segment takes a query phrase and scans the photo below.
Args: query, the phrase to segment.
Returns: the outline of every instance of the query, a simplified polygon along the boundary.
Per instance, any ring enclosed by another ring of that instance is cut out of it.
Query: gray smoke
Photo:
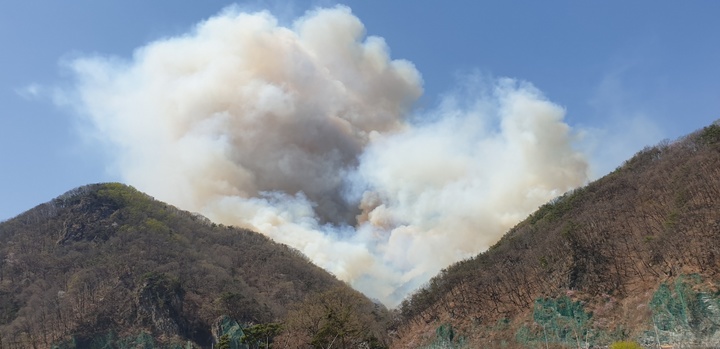
[[[438,108],[409,120],[412,105],[422,93],[422,78],[411,62],[392,59],[382,37],[365,37],[364,25],[346,7],[312,10],[285,28],[268,12],[244,13],[231,8],[199,24],[187,35],[154,41],[136,50],[131,60],[98,56],[74,60],[75,89],[65,97],[90,122],[92,135],[110,147],[118,171],[129,184],[187,210],[200,212],[217,222],[250,228],[302,251],[316,263],[367,294],[392,306],[448,264],[483,251],[515,224],[544,202],[587,181],[588,163],[571,145],[574,134],[563,121],[564,109],[546,100],[532,85],[508,79],[473,82],[477,88],[449,94]]]

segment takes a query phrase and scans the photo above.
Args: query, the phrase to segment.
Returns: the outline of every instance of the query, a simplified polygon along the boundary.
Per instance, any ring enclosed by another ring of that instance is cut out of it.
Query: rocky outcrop
[[[183,315],[183,299],[184,293],[179,281],[164,274],[159,274],[154,273],[146,275],[144,283],[140,286],[137,296],[137,322],[148,328],[152,329],[153,335],[170,337],[185,335],[187,328]]]

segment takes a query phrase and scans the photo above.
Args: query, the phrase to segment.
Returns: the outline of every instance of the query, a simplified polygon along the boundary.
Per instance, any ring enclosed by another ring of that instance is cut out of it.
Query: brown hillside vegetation
[[[0,224],[0,348],[164,348],[217,347],[238,349],[263,347],[288,348],[382,348],[388,345],[388,312],[309,262],[301,253],[250,231],[213,224],[203,217],[182,211],[121,184],[97,184],[79,188]],[[447,268],[401,305],[391,329],[393,348],[575,348],[598,347],[648,347],[699,348],[720,346],[720,124],[715,124],[681,139],[645,149],[608,176],[542,206],[485,253]]]
[[[401,319],[393,347],[402,348],[433,347],[510,348],[609,346],[612,342],[629,339],[639,341],[645,346],[674,345],[678,347],[714,347],[720,343],[720,188],[720,124],[716,123],[679,140],[644,149],[612,173],[597,181],[568,193],[543,206],[509,232],[489,250],[473,258],[448,267],[401,305]]]
[[[333,339],[349,347],[360,342],[373,343],[374,347],[381,347],[385,339],[383,322],[388,310],[373,303],[313,264],[299,252],[251,231],[213,224],[203,217],[179,210],[121,184],[96,184],[76,189],[0,224],[0,348],[47,348],[58,344],[60,348],[187,347],[210,347],[222,338],[225,342],[234,341],[233,348],[242,348],[240,332],[231,330],[235,321],[246,328],[252,326],[258,342],[269,342],[268,333],[296,347],[306,347],[312,342],[321,344]],[[298,325],[311,321],[317,328],[307,329]],[[330,318],[327,312],[342,313],[344,318]],[[255,347],[246,337],[245,344]]]

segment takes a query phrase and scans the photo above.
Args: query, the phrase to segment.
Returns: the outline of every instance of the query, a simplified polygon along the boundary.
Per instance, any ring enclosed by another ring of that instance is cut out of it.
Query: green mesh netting
[[[662,284],[654,294],[649,305],[652,312],[652,329],[645,333],[644,337],[655,342],[680,345],[715,346],[720,345],[720,292],[707,290],[704,286],[700,277],[695,274],[688,277],[678,277],[673,284]]]
[[[240,342],[244,334],[241,326],[235,321],[229,317],[225,316],[220,322],[220,331],[219,336],[227,335],[229,339],[230,349],[248,349],[248,346]]]
[[[591,331],[589,324],[592,315],[585,312],[581,303],[572,301],[569,297],[564,296],[556,299],[547,298],[535,300],[533,311],[533,323],[521,326],[516,333],[516,341],[528,347],[544,347],[547,343],[560,344],[574,347],[581,346],[594,341],[598,334]]]
[[[720,293],[715,286],[711,291],[698,275],[680,276],[672,284],[662,284],[653,295],[649,303],[651,318],[646,328],[636,339],[642,344],[648,346],[655,346],[659,344],[669,344],[675,347],[720,347]],[[594,328],[590,314],[584,311],[581,303],[572,301],[567,296],[554,299],[540,299],[535,302],[532,320],[519,328],[515,337],[517,342],[529,348],[535,348],[560,344],[567,347],[603,346],[618,340],[628,338],[630,331],[622,327],[612,328]]]
[[[443,324],[436,329],[436,336],[434,341],[429,345],[422,348],[427,349],[455,349],[466,348],[465,339],[463,336],[457,334],[455,329],[449,324]]]

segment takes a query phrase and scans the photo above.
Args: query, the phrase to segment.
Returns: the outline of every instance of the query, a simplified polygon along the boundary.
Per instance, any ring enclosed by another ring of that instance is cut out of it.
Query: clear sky
[[[510,77],[528,81],[544,93],[549,100],[567,109],[566,122],[578,132],[587,131],[593,136],[577,145],[593,155],[597,177],[645,146],[666,138],[673,139],[720,118],[720,7],[719,1],[456,1],[343,1],[364,24],[369,35],[384,37],[393,57],[412,61],[424,79],[424,94],[416,107],[420,110],[433,107],[443,93],[455,88],[464,75],[475,74],[497,77]],[[112,161],[78,130],[78,122],[71,109],[56,106],[47,91],[69,84],[69,72],[62,64],[82,55],[99,54],[130,58],[134,49],[154,40],[187,32],[193,25],[217,13],[233,2],[214,0],[193,1],[149,0],[27,0],[0,2],[0,172],[0,220],[4,220],[75,187],[89,183],[121,179],[109,166]],[[279,18],[288,22],[314,7],[335,5],[331,1],[295,2],[291,6],[257,2],[239,5],[252,10],[268,8]]]

